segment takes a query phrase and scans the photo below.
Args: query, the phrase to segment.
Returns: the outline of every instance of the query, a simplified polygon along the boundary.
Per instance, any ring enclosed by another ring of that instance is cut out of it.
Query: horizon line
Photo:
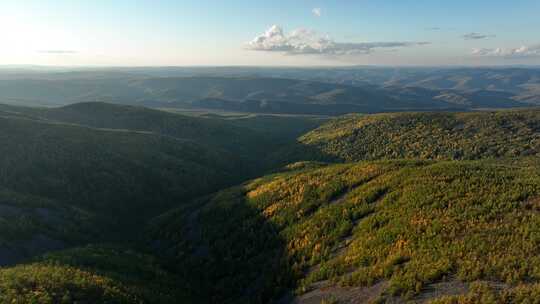
[[[428,65],[387,65],[381,64],[365,65],[367,64],[359,65],[47,65],[25,64],[0,64],[0,69],[23,69],[27,68],[56,69],[140,69],[187,68],[258,68],[262,69],[281,68],[312,69],[328,69],[351,68],[540,68],[540,64],[462,64],[458,65],[454,64]]]

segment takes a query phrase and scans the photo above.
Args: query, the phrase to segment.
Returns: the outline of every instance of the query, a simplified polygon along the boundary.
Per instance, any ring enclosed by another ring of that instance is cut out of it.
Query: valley
[[[498,302],[518,303],[538,295],[537,199],[540,194],[538,110],[356,114],[334,117],[159,110],[136,106],[95,102],[48,108],[0,105],[1,170],[0,179],[0,302],[44,303],[77,302],[141,303],[277,303],[459,303],[489,297]]]
[[[380,0],[345,1],[149,0],[130,1],[0,0],[0,304],[540,304],[540,34],[540,0],[412,1]]]

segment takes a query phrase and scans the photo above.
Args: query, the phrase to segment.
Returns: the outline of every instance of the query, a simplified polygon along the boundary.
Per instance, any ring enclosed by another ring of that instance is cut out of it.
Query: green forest
[[[104,103],[85,103],[56,108],[0,107],[0,303],[475,303],[540,303],[540,110],[515,110],[470,112],[354,114],[333,118],[318,116],[208,113],[203,115]]]
[[[537,156],[540,151],[540,111],[536,109],[514,110],[490,112],[444,113],[396,113],[367,115],[351,114],[334,120],[317,129],[302,136],[299,140],[306,145],[321,151],[329,157],[337,158],[343,161],[353,161],[387,159],[430,159],[453,160],[469,160],[491,158],[530,156]]]

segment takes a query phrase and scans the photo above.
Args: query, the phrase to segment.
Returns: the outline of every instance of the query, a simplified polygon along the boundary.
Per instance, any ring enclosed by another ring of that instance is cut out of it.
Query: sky
[[[348,65],[423,66],[460,65],[540,65],[540,1],[536,0],[321,0],[276,0],[266,1],[244,0],[140,0],[96,0],[90,1],[68,0],[0,0],[0,65],[105,66],[335,66]]]

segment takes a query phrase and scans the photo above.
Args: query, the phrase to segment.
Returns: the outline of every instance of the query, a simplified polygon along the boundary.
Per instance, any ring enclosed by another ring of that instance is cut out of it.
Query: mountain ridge
[[[331,76],[327,81],[272,77],[266,75],[225,77],[195,75],[179,77],[147,77],[136,75],[122,77],[107,73],[101,78],[90,73],[86,78],[52,78],[45,81],[40,79],[0,79],[0,100],[14,104],[40,104],[50,106],[57,106],[80,102],[99,101],[152,107],[201,108],[218,110],[263,113],[308,114],[338,115],[353,112],[369,113],[414,110],[464,110],[487,107],[525,107],[535,100],[534,83],[530,83],[530,90],[516,98],[515,92],[491,90],[483,88],[460,90],[453,88],[437,88],[417,87],[399,84],[378,84],[352,83],[333,81]]]

